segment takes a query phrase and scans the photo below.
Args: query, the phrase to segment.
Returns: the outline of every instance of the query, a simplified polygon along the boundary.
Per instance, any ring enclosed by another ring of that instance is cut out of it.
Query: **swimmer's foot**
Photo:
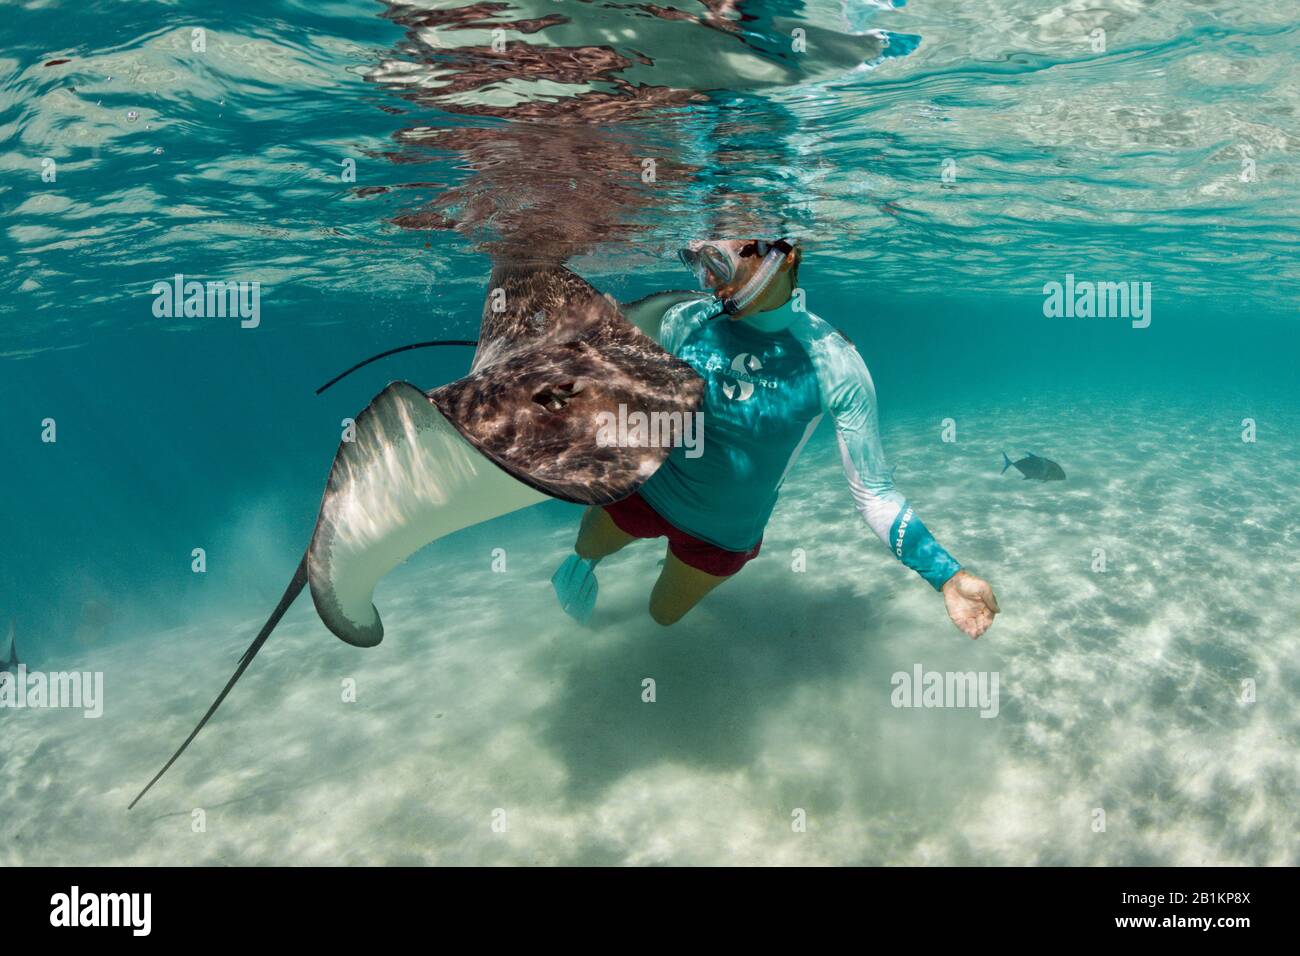
[[[586,623],[594,610],[598,592],[598,583],[594,571],[597,560],[584,559],[573,553],[557,569],[551,580],[561,607],[565,613],[580,623]]]

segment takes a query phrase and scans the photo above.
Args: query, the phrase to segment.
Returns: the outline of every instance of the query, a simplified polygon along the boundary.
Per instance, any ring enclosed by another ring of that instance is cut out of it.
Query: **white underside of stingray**
[[[308,579],[317,612],[333,633],[350,644],[368,647],[381,642],[383,626],[372,599],[376,582],[419,549],[448,534],[545,500],[547,496],[512,477],[469,443],[422,391],[405,382],[390,383],[356,419],[354,440],[342,442],[334,461],[307,557]]]

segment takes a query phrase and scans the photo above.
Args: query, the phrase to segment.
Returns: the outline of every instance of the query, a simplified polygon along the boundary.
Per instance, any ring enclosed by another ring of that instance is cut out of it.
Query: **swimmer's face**
[[[697,240],[690,243],[681,253],[681,258],[696,274],[702,287],[722,296],[731,295],[743,288],[759,269],[765,257],[758,252],[764,241],[757,239],[730,239],[726,240]],[[801,259],[801,251],[797,246],[786,258],[779,274],[759,301],[746,312],[763,311],[781,306],[791,297],[797,278],[797,267]]]

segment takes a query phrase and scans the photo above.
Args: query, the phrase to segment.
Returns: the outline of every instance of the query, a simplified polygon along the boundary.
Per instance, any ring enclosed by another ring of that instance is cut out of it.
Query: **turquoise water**
[[[1293,571],[1300,540],[1297,284],[1297,29],[1288,4],[940,2],[744,3],[592,4],[577,0],[500,5],[325,3],[21,4],[1,17],[0,445],[0,615],[32,668],[104,672],[104,717],[47,709],[0,712],[0,862],[848,863],[1296,864],[1299,718]],[[420,350],[367,367],[319,397],[313,389],[360,358],[414,340],[476,337],[491,258],[564,254],[571,268],[620,301],[692,283],[674,253],[689,237],[796,235],[809,307],[850,334],[872,370],[894,477],[941,542],[996,589],[1004,612],[976,645],[952,629],[935,594],[894,562],[853,511],[827,424],[791,473],[758,560],[668,631],[644,614],[662,545],[643,543],[602,564],[600,608],[588,629],[558,611],[547,579],[571,546],[580,508],[554,501],[466,530],[423,551],[379,585],[387,638],[371,651],[339,643],[302,599],[210,726],[140,808],[124,808],[194,723],[280,595],[310,534],[341,424],[394,378],[431,388],[465,374],[469,350]],[[891,674],[924,668],[1001,674],[1000,715],[892,707]],[[260,282],[260,319],[155,316],[153,286],[174,276]],[[1044,285],[1077,280],[1150,283],[1150,319],[1046,317]],[[1047,455],[1066,469],[1063,485],[999,475],[1002,451]],[[656,704],[641,702],[644,677],[660,687]]]

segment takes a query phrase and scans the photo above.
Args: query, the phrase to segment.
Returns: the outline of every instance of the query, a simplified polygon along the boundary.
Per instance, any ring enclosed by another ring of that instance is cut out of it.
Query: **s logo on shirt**
[[[749,353],[740,353],[733,358],[730,365],[731,379],[723,375],[722,390],[727,398],[736,401],[745,401],[751,397],[756,383],[766,388],[775,388],[777,382],[757,377],[756,373],[763,368],[761,361],[755,356]]]

